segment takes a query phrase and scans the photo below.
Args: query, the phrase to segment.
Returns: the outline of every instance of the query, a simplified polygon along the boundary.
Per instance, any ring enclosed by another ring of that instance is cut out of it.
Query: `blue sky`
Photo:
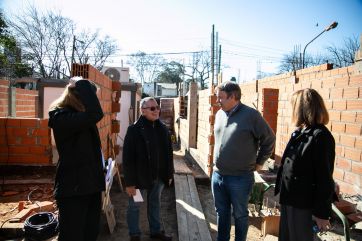
[[[291,52],[296,44],[302,47],[334,21],[338,22],[337,28],[323,34],[307,47],[307,53],[314,54],[323,54],[325,46],[332,45],[341,46],[345,38],[355,36],[359,37],[362,32],[362,0],[307,0],[301,1],[289,0],[223,0],[106,0],[98,1],[76,0],[0,0],[0,7],[4,9],[5,13],[14,13],[18,12],[29,3],[33,3],[40,9],[59,9],[63,15],[74,20],[80,28],[100,29],[102,33],[107,34],[116,39],[120,48],[119,55],[143,51],[147,53],[196,51],[210,48],[210,36],[213,23],[219,36],[219,42],[222,46],[222,62],[229,67],[224,69],[224,78],[229,79],[232,75],[244,82],[255,78],[257,70],[256,63],[260,60],[260,67],[262,72],[274,72],[283,54]],[[122,58],[126,63],[126,56],[117,56],[107,65],[120,66]],[[190,55],[166,55],[180,61],[187,61]]]

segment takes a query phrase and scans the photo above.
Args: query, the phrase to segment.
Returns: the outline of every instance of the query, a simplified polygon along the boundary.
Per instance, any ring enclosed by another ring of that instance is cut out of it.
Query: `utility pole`
[[[73,40],[72,49],[71,64],[71,69],[73,64],[74,63],[74,59],[75,45],[76,38],[74,34],[73,36]]]
[[[210,86],[211,92],[213,92],[214,78],[214,39],[215,41],[214,32],[214,23],[212,26],[211,43],[211,81]]]

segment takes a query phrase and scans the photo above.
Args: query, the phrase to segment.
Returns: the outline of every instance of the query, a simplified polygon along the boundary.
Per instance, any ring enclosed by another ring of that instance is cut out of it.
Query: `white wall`
[[[120,133],[118,133],[117,138],[117,144],[119,144],[121,148],[120,149],[120,153],[117,158],[117,161],[122,162],[122,151],[124,139],[128,126],[133,123],[129,123],[133,115],[134,114],[130,112],[131,102],[131,91],[123,91],[122,89],[120,101],[121,105],[121,111],[117,113],[116,119],[121,121],[120,122]]]
[[[44,87],[44,94],[43,111],[43,115],[44,119],[48,119],[49,117],[48,113],[49,111],[50,104],[59,97],[60,97],[64,90],[64,87]],[[51,131],[51,140],[53,156],[52,163],[56,164],[59,158],[59,157],[55,144],[54,136],[53,135],[53,131]]]

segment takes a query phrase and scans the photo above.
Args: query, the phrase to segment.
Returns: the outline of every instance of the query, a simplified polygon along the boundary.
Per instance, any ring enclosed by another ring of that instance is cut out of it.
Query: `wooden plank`
[[[178,231],[179,241],[189,241],[188,234],[187,215],[183,206],[185,189],[184,191],[184,185],[181,184],[186,181],[186,177],[183,175],[174,174],[175,191],[176,201],[177,223],[178,221]]]
[[[3,184],[9,185],[22,184],[53,184],[55,180],[46,178],[44,179],[11,179],[5,179],[3,182]]]
[[[199,197],[194,178],[192,175],[187,175],[188,182],[189,184],[190,192],[192,200],[192,205],[195,209],[196,213],[192,213],[196,218],[200,239],[198,240],[205,241],[212,241],[210,233],[202,207],[200,201]]]
[[[105,212],[108,225],[110,233],[112,234],[116,225],[116,222],[114,214],[114,209],[113,205],[109,202],[105,209]]]
[[[179,158],[175,158],[174,160],[174,164],[175,174],[192,174],[192,172],[188,166],[186,164],[184,160],[185,159]]]

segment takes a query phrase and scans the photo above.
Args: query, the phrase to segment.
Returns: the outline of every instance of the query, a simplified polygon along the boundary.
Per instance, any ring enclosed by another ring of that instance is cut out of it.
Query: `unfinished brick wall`
[[[4,80],[0,80],[0,164],[40,165],[52,164],[52,148],[50,134],[50,130],[47,125],[48,119],[29,119],[23,117],[34,117],[38,113],[37,109],[39,105],[38,91],[34,91],[15,88],[14,93],[16,93],[16,117],[12,118],[4,118],[9,115],[8,111],[9,107],[8,98],[9,100],[9,81]],[[116,112],[120,111],[119,95],[117,95],[121,87],[119,82],[114,82],[106,76],[90,65],[85,65],[73,64],[73,76],[82,76],[93,81],[101,88],[97,95],[101,104],[104,114],[104,118],[97,124],[99,130],[102,146],[102,150],[105,158],[111,157],[113,154],[108,137],[109,135],[115,145],[116,135],[120,130],[120,123],[116,118]]]
[[[17,88],[15,89],[14,87],[16,94],[16,117],[33,118],[39,117],[38,116],[39,96],[39,94],[37,90],[30,90]]]
[[[107,76],[98,71],[97,69],[92,66],[88,64],[73,64],[72,69],[72,76],[81,76],[92,81],[97,84],[100,89],[97,95],[99,99],[102,109],[104,113],[104,117],[97,125],[99,132],[102,145],[102,150],[105,158],[112,157],[112,150],[110,144],[108,140],[108,135],[112,139],[114,146],[116,143],[116,136],[120,131],[120,124],[119,120],[116,120],[116,114],[120,111],[121,105],[119,102],[119,98],[120,97],[116,98],[116,92],[121,90],[121,83],[118,81],[113,81]]]
[[[48,121],[43,119],[7,118],[0,117],[0,164],[13,165],[13,164],[24,165],[47,165],[51,164],[52,156],[50,130],[48,127]]]
[[[325,64],[297,71],[295,73],[289,73],[268,77],[257,81],[240,84],[242,90],[242,94],[241,102],[259,110],[272,128],[276,131],[275,162],[280,163],[281,157],[292,132],[296,128],[290,124],[291,116],[290,97],[293,92],[300,89],[309,88],[316,89],[323,97],[330,115],[330,121],[327,127],[331,130],[336,142],[336,154],[334,176],[335,180],[340,184],[342,192],[350,194],[362,193],[362,75],[362,71],[355,66],[333,69],[332,64]],[[209,135],[208,140],[203,139],[198,134],[198,157],[206,166],[209,160],[205,157],[212,155],[213,135]],[[213,104],[206,98],[200,98],[204,94],[199,92],[199,120],[202,115],[204,106],[209,106],[210,110],[210,118],[207,125],[212,128],[214,119],[212,117],[214,110]],[[205,128],[205,122],[199,121],[198,133],[205,132],[200,128]],[[207,156],[201,146],[208,146],[210,147]],[[189,128],[185,125],[180,128]],[[187,149],[187,142],[184,144]]]
[[[0,117],[4,117],[8,116],[8,109],[9,107],[8,102],[9,98],[8,97],[9,85],[9,81],[7,80],[0,80]]]

